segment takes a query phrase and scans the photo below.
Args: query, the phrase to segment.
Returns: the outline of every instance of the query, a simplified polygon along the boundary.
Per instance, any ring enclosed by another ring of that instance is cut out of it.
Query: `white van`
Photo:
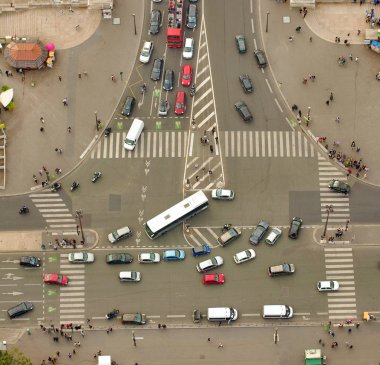
[[[230,322],[231,320],[235,321],[238,317],[238,313],[236,309],[235,308],[223,307],[219,307],[215,308],[208,308],[208,312],[207,317],[208,321],[218,321],[216,322],[226,321]]]
[[[132,124],[124,141],[124,148],[131,151],[134,149],[141,134],[144,128],[144,123],[141,119],[135,118]]]
[[[285,305],[264,305],[263,308],[263,312],[262,314],[264,319],[283,319],[292,318],[293,316],[293,309],[291,306]]]

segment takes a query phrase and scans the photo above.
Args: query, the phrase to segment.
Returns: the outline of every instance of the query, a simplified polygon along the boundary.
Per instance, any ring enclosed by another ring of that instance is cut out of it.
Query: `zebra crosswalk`
[[[347,179],[344,173],[337,169],[331,162],[326,160],[322,155],[318,153],[318,171],[319,175],[320,197],[320,201],[322,222],[325,222],[327,215],[326,206],[331,205],[333,210],[329,213],[329,222],[333,223],[344,224],[350,221],[350,209],[349,196],[331,191],[328,187],[329,181],[333,179],[343,180]]]
[[[324,250],[326,276],[326,280],[334,280],[338,281],[340,286],[338,291],[327,293],[328,309],[329,320],[357,319],[355,283],[352,248],[326,248]]]
[[[37,193],[33,193],[29,195],[32,201],[45,220],[47,225],[47,229],[53,236],[60,235],[77,235],[77,227],[76,220],[58,193],[53,193],[49,191],[44,191]]]
[[[59,302],[60,324],[68,323],[79,324],[84,324],[85,318],[85,264],[70,264],[68,260],[68,254],[60,254],[60,273],[68,276],[69,281],[68,285],[64,287],[60,287]]]
[[[297,131],[225,131],[220,134],[218,145],[215,145],[215,156],[222,155],[229,158],[238,157],[255,158],[259,157],[280,158],[300,157],[307,158],[315,158],[315,148],[302,133]],[[118,132],[110,134],[109,137],[100,140],[90,154],[91,159],[157,158],[179,158],[187,156],[192,157],[196,155],[196,150],[194,144],[199,142],[194,131],[190,133],[183,131],[147,131],[142,134],[137,145],[133,151],[126,150],[123,146],[123,142],[126,136],[126,132]],[[211,143],[215,143],[214,139]]]

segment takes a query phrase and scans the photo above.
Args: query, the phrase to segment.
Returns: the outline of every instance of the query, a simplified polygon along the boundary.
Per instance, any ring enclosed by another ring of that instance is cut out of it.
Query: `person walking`
[[[331,100],[329,101],[333,101],[334,99],[333,92],[331,92],[330,95],[329,99]]]
[[[62,78],[59,74],[58,78],[61,83],[62,79]]]
[[[62,102],[64,106],[68,106],[68,99],[66,98],[65,97],[62,101]]]
[[[43,117],[41,115],[40,119],[41,123],[45,123],[45,121]]]
[[[68,132],[71,133],[72,129],[70,125],[67,129]]]
[[[357,57],[355,57],[355,62],[359,63],[357,62],[359,62],[359,58]]]

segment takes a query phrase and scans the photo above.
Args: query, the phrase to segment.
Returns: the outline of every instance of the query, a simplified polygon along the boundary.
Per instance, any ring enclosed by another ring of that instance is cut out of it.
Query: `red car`
[[[202,277],[202,282],[204,285],[217,284],[223,284],[225,280],[225,278],[224,274],[220,273],[216,273],[218,274],[203,274]]]
[[[191,65],[186,65],[186,64],[182,66],[182,73],[181,84],[184,86],[190,86],[192,81],[192,72],[193,70]]]
[[[56,274],[44,274],[44,283],[47,284],[53,284],[65,286],[68,284],[68,278],[66,275]]]
[[[178,91],[176,95],[175,110],[175,114],[180,115],[184,114],[186,110],[186,93],[182,91]]]

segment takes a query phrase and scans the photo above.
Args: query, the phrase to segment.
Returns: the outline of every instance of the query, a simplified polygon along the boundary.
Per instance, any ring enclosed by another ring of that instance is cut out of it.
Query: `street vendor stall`
[[[325,365],[326,363],[326,356],[322,356],[322,353],[320,349],[306,349],[305,352],[305,365]]]

